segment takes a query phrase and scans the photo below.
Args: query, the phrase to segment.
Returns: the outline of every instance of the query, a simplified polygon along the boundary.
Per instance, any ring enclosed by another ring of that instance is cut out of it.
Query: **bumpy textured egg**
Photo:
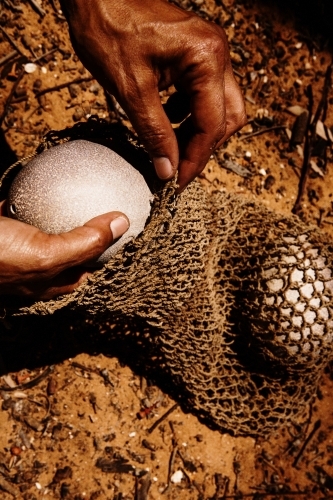
[[[151,209],[152,195],[142,175],[119,155],[105,146],[84,140],[77,140],[50,148],[32,160],[21,170],[12,183],[8,198],[8,206],[9,216],[34,226],[47,233],[60,234],[82,225],[92,218],[107,212],[120,211],[127,215],[130,221],[130,227],[124,235],[105,251],[98,261],[104,264],[126,243],[142,232]]]

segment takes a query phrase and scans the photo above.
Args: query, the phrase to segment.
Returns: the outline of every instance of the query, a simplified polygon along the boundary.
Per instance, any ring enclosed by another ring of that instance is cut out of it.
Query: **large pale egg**
[[[105,251],[98,261],[104,264],[126,243],[142,232],[151,210],[152,195],[142,175],[118,154],[106,147],[86,140],[77,140],[53,147],[30,161],[19,173],[14,180],[10,189],[8,199],[8,208],[9,216],[34,226],[47,233],[60,234],[82,225],[92,218],[107,212],[119,211],[127,215],[130,221],[130,227],[124,235]]]

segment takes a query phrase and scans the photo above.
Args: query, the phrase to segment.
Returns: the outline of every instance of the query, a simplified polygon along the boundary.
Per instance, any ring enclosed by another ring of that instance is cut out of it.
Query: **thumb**
[[[128,230],[130,224],[128,218],[120,212],[111,212],[96,217],[90,220],[82,226],[76,228],[68,232],[57,235],[49,235],[48,243],[49,265],[50,271],[52,268],[52,274],[60,272],[71,267],[84,264],[99,257],[111,244]]]

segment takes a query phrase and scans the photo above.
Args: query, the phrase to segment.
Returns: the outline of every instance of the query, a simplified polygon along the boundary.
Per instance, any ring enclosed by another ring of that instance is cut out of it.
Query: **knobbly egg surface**
[[[98,262],[105,263],[126,243],[142,232],[151,209],[152,194],[141,174],[118,154],[106,147],[86,140],[76,140],[57,146],[45,151],[31,161],[18,173],[11,186],[8,198],[8,208],[9,216],[34,226],[49,234],[60,234],[82,225],[92,218],[107,212],[120,211],[127,215],[130,221],[130,227],[125,234],[103,253]]]

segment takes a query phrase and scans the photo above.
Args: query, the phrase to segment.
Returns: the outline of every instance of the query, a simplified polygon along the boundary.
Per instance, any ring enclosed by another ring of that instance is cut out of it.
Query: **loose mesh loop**
[[[184,405],[210,426],[237,434],[260,436],[275,430],[283,424],[299,416],[314,396],[322,371],[332,355],[333,309],[332,247],[327,238],[315,228],[304,224],[294,216],[288,217],[275,214],[261,205],[231,194],[217,193],[208,196],[198,182],[193,182],[179,197],[175,197],[176,182],[172,181],[156,192],[151,217],[143,233],[117,253],[113,259],[71,294],[46,302],[38,302],[14,313],[20,315],[46,315],[69,309],[82,313],[96,322],[121,318],[128,324],[140,322],[160,358],[158,370],[162,370],[176,388]]]

